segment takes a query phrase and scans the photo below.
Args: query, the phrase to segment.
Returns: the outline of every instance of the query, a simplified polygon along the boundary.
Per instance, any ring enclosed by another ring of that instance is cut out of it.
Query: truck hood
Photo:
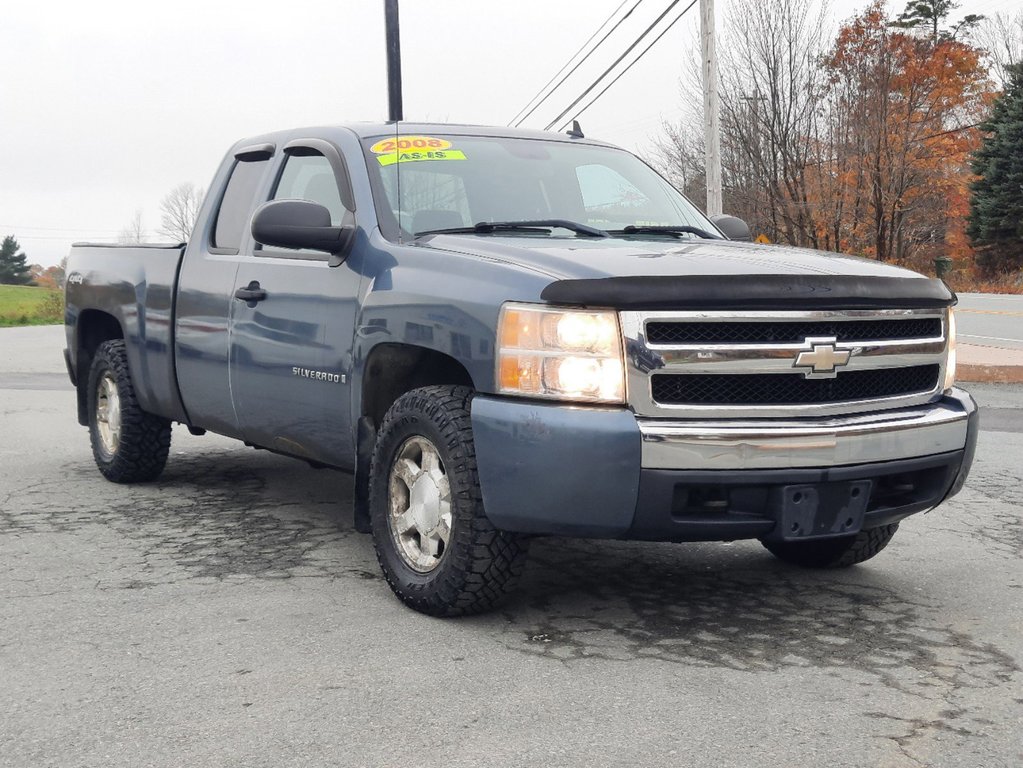
[[[654,277],[792,275],[904,278],[919,278],[918,273],[869,259],[801,248],[720,240],[640,240],[619,238],[597,239],[478,235],[436,235],[419,241],[423,247],[472,255],[513,264],[546,274],[555,279],[595,279],[615,277]]]

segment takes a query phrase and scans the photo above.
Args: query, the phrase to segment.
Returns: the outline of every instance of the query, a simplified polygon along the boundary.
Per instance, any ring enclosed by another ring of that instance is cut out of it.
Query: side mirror
[[[305,200],[280,200],[266,202],[257,209],[252,219],[251,230],[253,238],[258,242],[267,246],[324,251],[334,256],[343,253],[348,247],[354,234],[354,225],[332,226],[330,213],[327,208],[317,203]]]
[[[730,240],[752,242],[752,237],[749,227],[745,221],[737,217],[724,214],[719,214],[710,217],[712,221],[723,234]]]

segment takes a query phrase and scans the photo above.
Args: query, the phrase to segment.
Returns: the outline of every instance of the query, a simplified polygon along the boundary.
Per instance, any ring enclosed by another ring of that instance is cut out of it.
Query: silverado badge
[[[304,368],[295,365],[292,369],[294,376],[333,383],[346,383],[346,375]]]

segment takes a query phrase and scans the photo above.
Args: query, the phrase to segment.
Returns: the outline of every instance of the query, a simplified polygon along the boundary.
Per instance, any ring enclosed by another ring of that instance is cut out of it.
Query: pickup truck
[[[942,282],[872,260],[750,241],[741,220],[710,220],[645,163],[624,150],[580,135],[454,125],[383,123],[294,130],[252,137],[231,148],[217,171],[188,243],[165,246],[75,245],[70,252],[66,298],[66,362],[99,471],[117,483],[153,481],[165,467],[174,422],[197,434],[210,431],[311,463],[353,473],[354,527],[371,534],[382,571],[397,597],[416,610],[444,617],[488,610],[510,593],[536,535],[684,542],[759,539],[772,554],[796,566],[830,568],[859,564],[884,549],[905,517],[932,509],[961,489],[973,459],[978,418],[972,397],[955,386],[955,297]]]

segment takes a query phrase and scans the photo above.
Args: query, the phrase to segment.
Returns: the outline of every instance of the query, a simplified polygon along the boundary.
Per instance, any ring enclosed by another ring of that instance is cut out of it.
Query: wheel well
[[[377,346],[372,350],[366,364],[362,389],[362,416],[370,419],[374,428],[379,427],[387,411],[397,398],[413,389],[434,384],[473,385],[472,379],[465,367],[453,357],[437,351],[411,345],[385,343]]]
[[[78,419],[81,425],[88,425],[88,375],[97,349],[105,341],[124,338],[123,330],[116,318],[109,314],[98,310],[84,310],[79,317],[76,330],[77,344],[76,364]]]

